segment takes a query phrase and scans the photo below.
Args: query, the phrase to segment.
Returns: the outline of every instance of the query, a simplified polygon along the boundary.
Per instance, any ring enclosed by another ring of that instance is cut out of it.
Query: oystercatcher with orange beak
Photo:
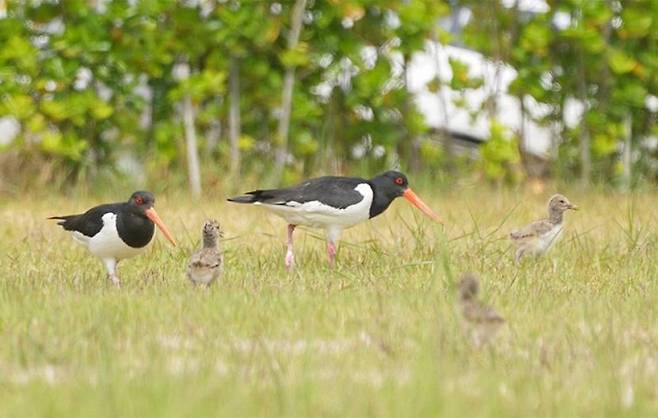
[[[58,224],[71,233],[76,242],[80,243],[103,262],[108,272],[108,279],[116,286],[120,287],[120,281],[116,271],[117,264],[120,260],[138,255],[146,249],[155,237],[155,224],[161,229],[167,239],[176,247],[176,242],[171,234],[154,209],[155,198],[152,193],[145,191],[137,191],[131,195],[130,199],[126,202],[99,205],[90,209],[85,214],[62,216],[56,216],[48,218],[60,220]]]
[[[294,264],[293,241],[293,233],[296,226],[301,225],[325,230],[327,238],[327,252],[330,266],[334,265],[339,237],[343,230],[383,213],[396,198],[403,197],[432,219],[440,223],[441,219],[409,188],[407,177],[402,173],[395,171],[388,171],[369,180],[361,178],[328,176],[311,179],[293,187],[279,189],[251,191],[242,196],[230,198],[230,202],[261,205],[288,222],[288,238],[285,262],[287,269],[292,268]]]

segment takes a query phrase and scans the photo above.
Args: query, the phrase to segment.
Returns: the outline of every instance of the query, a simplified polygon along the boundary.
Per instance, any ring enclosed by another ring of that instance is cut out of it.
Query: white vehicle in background
[[[546,115],[550,110],[548,106],[539,104],[530,97],[525,97],[524,104],[526,116],[522,116],[521,105],[518,98],[508,93],[508,87],[515,78],[517,73],[515,69],[503,63],[497,62],[477,52],[460,45],[442,45],[435,42],[428,42],[424,52],[415,54],[409,66],[408,88],[415,96],[415,100],[418,108],[430,128],[447,132],[461,144],[476,144],[487,140],[490,136],[491,112],[484,111],[484,101],[494,99],[496,103],[494,114],[496,121],[506,127],[510,134],[523,135],[522,142],[523,149],[527,152],[548,159],[557,127],[543,126],[536,123],[531,119]],[[452,72],[450,64],[451,59],[460,61],[469,67],[469,76],[481,78],[483,82],[480,87],[460,92],[449,88]],[[462,29],[468,22],[471,16],[470,10],[463,8],[456,8],[451,16],[441,22],[441,26],[458,38]],[[542,11],[541,4],[547,7],[543,1],[521,3],[531,8],[526,11],[530,13]],[[443,82],[439,91],[429,91],[428,83],[438,77]],[[455,105],[458,100],[462,106]]]

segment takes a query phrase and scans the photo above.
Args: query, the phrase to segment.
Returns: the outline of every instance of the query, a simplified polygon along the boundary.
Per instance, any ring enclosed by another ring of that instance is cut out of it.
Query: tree
[[[451,12],[450,7],[468,7],[473,17],[460,40],[499,65],[512,65],[518,72],[507,92],[519,98],[519,106],[534,100],[550,110],[541,116],[528,113],[537,123],[558,127],[560,140],[553,172],[569,179],[580,173],[585,182],[618,182],[627,186],[642,178],[657,180],[656,152],[647,138],[657,136],[658,44],[658,3],[650,1],[631,2],[568,0],[552,0],[545,11],[527,13],[520,2],[443,1],[427,0],[394,1],[352,0],[337,2],[240,2],[132,2],[125,0],[94,2],[76,0],[69,2],[10,2],[0,28],[0,117],[9,116],[21,128],[15,141],[0,146],[21,155],[24,160],[51,161],[57,174],[72,181],[117,174],[117,160],[131,158],[140,172],[129,176],[190,174],[192,192],[198,192],[205,163],[214,160],[234,176],[243,171],[287,183],[318,172],[360,171],[362,176],[400,164],[404,169],[439,168],[445,163],[440,146],[429,140],[428,128],[416,107],[404,69],[433,38],[444,43],[451,41],[437,26],[437,20]],[[490,140],[482,150],[482,170],[503,179],[516,179],[515,137],[491,117]],[[482,80],[470,79],[467,65],[452,58],[439,77],[426,86],[442,97],[447,88],[462,94],[483,87]],[[569,124],[565,116],[575,102],[585,109],[577,125]],[[177,80],[173,70],[180,61],[189,64],[190,78]],[[482,108],[472,110],[495,115],[497,90]]]
[[[288,150],[288,138],[290,127],[290,122],[292,101],[295,76],[295,68],[294,64],[289,64],[286,69],[282,91],[280,114],[276,140],[276,149],[274,167],[273,180],[275,184],[280,182],[282,173],[285,166]],[[289,51],[293,51],[297,48],[303,23],[303,18],[306,5],[306,0],[295,0],[291,18],[291,26],[287,40],[287,46]]]

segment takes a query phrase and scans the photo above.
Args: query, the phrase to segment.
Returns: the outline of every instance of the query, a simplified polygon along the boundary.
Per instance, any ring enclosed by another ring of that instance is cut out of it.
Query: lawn
[[[289,275],[284,268],[285,223],[259,208],[231,205],[219,196],[200,203],[178,195],[157,195],[156,209],[180,242],[174,249],[160,236],[148,253],[118,264],[124,287],[118,291],[107,283],[101,263],[90,256],[46,216],[80,212],[96,203],[128,198],[129,190],[100,199],[22,196],[0,202],[0,417],[91,417],[310,416],[314,417],[531,416],[657,416],[658,410],[658,195],[653,189],[628,196],[609,192],[565,193],[582,210],[566,213],[565,234],[547,258],[515,265],[507,233],[544,214],[548,194],[467,188],[450,192],[416,190],[447,221],[444,228],[433,224],[401,199],[380,217],[345,232],[340,246],[337,269],[328,269],[322,232],[300,229],[296,232],[297,270]],[[492,345],[476,350],[465,337],[454,307],[458,274],[470,270],[482,273],[484,299],[495,306],[509,323]],[[222,280],[208,291],[190,286],[184,274],[187,257],[199,245],[201,224],[206,216],[217,217],[225,231],[226,268]]]

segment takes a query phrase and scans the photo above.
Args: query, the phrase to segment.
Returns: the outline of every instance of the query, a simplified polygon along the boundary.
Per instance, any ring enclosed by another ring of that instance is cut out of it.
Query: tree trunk
[[[201,186],[201,180],[197,142],[194,123],[195,117],[194,113],[195,113],[191,97],[188,92],[183,99],[183,120],[187,152],[188,174],[191,192],[194,197],[199,197],[202,191]]]
[[[449,172],[454,171],[455,167],[454,161],[456,153],[455,146],[455,142],[451,134],[450,125],[450,118],[448,112],[448,101],[445,95],[445,90],[442,84],[442,69],[440,53],[442,46],[439,42],[436,30],[433,33],[433,38],[435,44],[434,51],[435,66],[438,88],[436,93],[439,103],[440,110],[443,117],[443,126],[439,129],[446,151],[448,160],[446,166]]]
[[[520,124],[519,137],[520,135],[519,141],[519,145],[524,152],[527,151],[526,142],[526,133],[527,129],[526,122],[526,111],[524,99],[524,94],[520,94],[518,97],[519,103],[519,108],[521,116]]]
[[[237,58],[231,57],[230,63],[229,82],[229,131],[230,153],[230,160],[229,173],[232,178],[239,174],[240,170],[240,158],[239,139],[241,134],[240,109],[240,96],[239,73],[239,63]]]
[[[587,109],[586,106],[583,112],[581,123],[580,142],[581,175],[580,179],[582,186],[589,186],[591,179],[591,165],[590,140],[589,129],[587,125],[586,118]]]
[[[222,133],[222,121],[219,115],[211,121],[207,130],[206,135],[206,151],[209,157],[217,150],[218,146]],[[223,99],[220,95],[216,100],[219,108],[221,108],[222,103]]]
[[[285,73],[282,94],[280,119],[277,131],[275,161],[274,169],[272,178],[275,184],[279,184],[281,180],[287,157],[288,149],[288,137],[289,133],[292,99],[295,76],[295,68],[292,66],[287,68]],[[303,22],[303,16],[307,0],[295,0],[291,20],[291,28],[288,36],[287,45],[288,49],[293,49],[297,46]]]
[[[622,187],[625,192],[630,191],[632,183],[632,138],[633,134],[632,129],[632,116],[629,114],[624,122],[625,128],[624,137],[623,156],[622,160],[623,164],[622,181]]]
[[[587,83],[584,62],[582,47],[578,52],[579,82],[578,80],[579,99],[583,106],[583,111],[580,126],[580,148],[581,170],[581,185],[587,187],[591,181],[591,151],[589,126],[586,119],[588,111]]]
[[[409,65],[411,57],[407,55],[403,55],[403,72],[405,95],[403,111],[403,116],[407,134],[403,144],[401,145],[404,147],[409,146],[408,161],[410,171],[416,173],[420,171],[420,140],[412,128],[411,115],[413,109],[412,96],[409,87]]]
[[[494,1],[489,2],[483,2],[489,6],[488,16],[492,25],[486,25],[492,28],[490,35],[493,45],[493,57],[494,73],[492,83],[492,89],[489,93],[486,103],[486,107],[490,122],[498,120],[498,108],[499,94],[501,91],[502,75],[501,77],[503,62],[505,57],[503,56],[504,52],[501,42],[501,32],[498,25],[498,21],[496,17],[499,13],[500,2]]]

